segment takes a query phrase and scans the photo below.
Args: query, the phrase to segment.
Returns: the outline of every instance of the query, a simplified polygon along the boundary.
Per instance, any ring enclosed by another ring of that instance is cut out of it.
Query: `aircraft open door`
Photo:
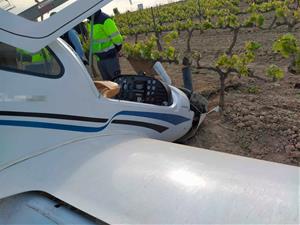
[[[110,2],[112,0],[46,0],[42,1],[28,0],[24,1],[16,0],[10,0],[9,5],[10,3],[12,7],[0,9],[0,41],[9,45],[26,50],[30,52],[36,52],[48,45],[60,36],[78,24],[90,15],[94,13]],[[57,13],[49,18],[50,11],[56,11]]]

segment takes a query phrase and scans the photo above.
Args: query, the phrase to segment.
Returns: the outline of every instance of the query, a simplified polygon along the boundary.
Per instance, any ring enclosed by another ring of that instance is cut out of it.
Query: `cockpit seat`
[[[98,90],[104,97],[109,98],[113,98],[118,95],[120,91],[120,87],[117,83],[109,81],[94,81],[94,83]]]

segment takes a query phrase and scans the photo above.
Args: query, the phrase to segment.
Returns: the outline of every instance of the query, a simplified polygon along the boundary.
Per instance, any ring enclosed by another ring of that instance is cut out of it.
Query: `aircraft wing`
[[[37,4],[34,0],[19,1],[15,0],[10,4],[14,7],[10,10],[5,10],[5,7],[0,8],[0,41],[12,46],[26,50],[30,52],[36,52],[48,45],[75,26],[110,2],[111,0],[44,0]],[[49,12],[58,8],[60,11],[43,21],[34,21],[39,17],[45,15],[49,16]]]
[[[295,224],[299,224],[299,168],[295,167],[246,158],[227,154],[148,139],[124,135],[114,135],[91,138],[67,144],[8,168],[0,172],[0,199],[20,193],[36,190],[46,192],[91,215],[108,223],[117,224],[204,224]]]

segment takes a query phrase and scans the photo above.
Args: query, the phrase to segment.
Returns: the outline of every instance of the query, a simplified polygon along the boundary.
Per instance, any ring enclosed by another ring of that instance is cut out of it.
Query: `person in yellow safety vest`
[[[18,55],[19,56],[19,60],[23,62],[24,63],[28,63],[32,64],[37,63],[43,63],[45,60],[45,58],[42,52],[42,51],[35,53],[31,53],[21,49],[17,49]],[[47,54],[46,57],[47,59]]]
[[[115,23],[111,17],[104,13],[100,10],[95,14],[94,18],[92,48],[92,53],[97,56],[97,64],[101,73],[103,80],[111,80],[115,77],[121,74],[118,52],[122,49],[123,38],[118,29]]]
[[[32,72],[40,72],[40,70],[50,70],[49,65],[47,65],[47,61],[48,63],[51,59],[51,57],[48,52],[43,49],[40,51],[35,53],[31,53],[21,49],[17,49],[18,59],[19,62],[26,67],[26,70],[28,70]]]

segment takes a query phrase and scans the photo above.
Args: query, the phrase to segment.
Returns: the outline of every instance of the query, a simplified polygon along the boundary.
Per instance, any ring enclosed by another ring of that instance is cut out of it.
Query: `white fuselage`
[[[190,109],[189,100],[183,92],[170,85],[172,102],[169,87],[167,91],[168,101],[163,101],[161,105],[119,100],[103,97],[98,91],[85,67],[77,56],[65,42],[58,38],[82,21],[96,12],[111,0],[69,0],[70,5],[44,21],[34,22],[0,9],[0,180],[0,224],[101,224],[101,221],[112,224],[294,224],[300,224],[299,211],[299,168],[267,162],[160,141],[173,141],[185,135],[196,122],[198,117]],[[35,74],[23,69],[23,60],[19,60],[20,50],[35,53],[48,46],[61,66],[61,76],[37,76],[39,71]],[[23,1],[35,7],[34,13],[43,14],[52,4],[66,2],[66,0],[44,1]],[[14,1],[16,7],[21,7],[21,1]],[[26,16],[33,11],[27,10]]]
[[[60,78],[52,79],[14,72],[1,70],[0,83],[1,96],[0,111],[0,141],[1,145],[0,160],[0,168],[22,159],[64,143],[90,136],[105,135],[113,133],[133,134],[162,140],[173,141],[183,136],[191,128],[193,115],[189,107],[189,101],[185,95],[176,88],[172,87],[173,104],[169,106],[162,106],[111,99],[106,98],[100,95],[86,69],[77,56],[62,40],[58,39],[49,46],[63,66],[64,73]],[[153,124],[154,128],[140,124],[136,125],[116,124],[114,120],[136,121],[149,124]],[[157,125],[163,129],[156,129]]]

